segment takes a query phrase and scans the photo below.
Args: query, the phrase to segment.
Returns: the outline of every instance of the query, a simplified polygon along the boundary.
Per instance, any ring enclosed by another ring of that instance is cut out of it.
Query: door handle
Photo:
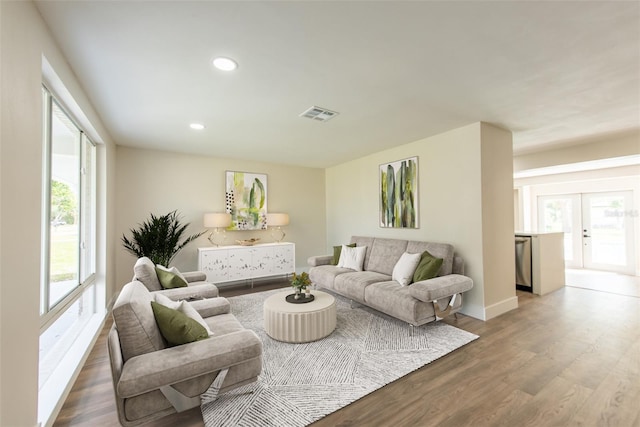
[[[586,234],[583,234],[583,237],[587,238],[590,237],[592,237]]]

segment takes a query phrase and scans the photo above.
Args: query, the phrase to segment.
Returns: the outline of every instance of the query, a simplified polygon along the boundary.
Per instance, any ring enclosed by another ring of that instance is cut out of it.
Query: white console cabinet
[[[237,245],[231,246],[207,247],[198,249],[198,270],[204,272],[207,276],[207,281],[214,283],[219,283],[266,277],[270,276],[291,274],[295,272],[295,244],[284,242],[282,243],[275,243],[259,244],[251,246],[241,246]]]

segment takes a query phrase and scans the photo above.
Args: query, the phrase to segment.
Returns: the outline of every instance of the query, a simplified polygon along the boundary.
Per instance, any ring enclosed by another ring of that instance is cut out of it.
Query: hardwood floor
[[[565,288],[541,297],[518,291],[519,309],[485,322],[461,315],[458,320],[446,319],[447,323],[480,335],[479,339],[454,352],[314,423],[314,427],[349,426],[640,426],[640,298],[571,287]],[[109,320],[56,421],[55,426],[118,426],[106,346],[106,334],[111,324]],[[147,424],[149,426],[203,426],[199,408]],[[281,287],[284,283],[269,283],[250,290],[246,288],[222,289],[223,297]]]

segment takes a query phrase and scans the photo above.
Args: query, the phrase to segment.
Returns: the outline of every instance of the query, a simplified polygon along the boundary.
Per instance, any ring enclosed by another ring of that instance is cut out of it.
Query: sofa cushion
[[[340,268],[347,268],[358,271],[362,271],[364,267],[364,261],[366,253],[367,248],[363,246],[357,247],[351,247],[344,245],[341,251],[340,259],[337,265]]]
[[[364,264],[364,270],[368,270],[367,266],[369,261],[370,252],[374,242],[375,238],[371,237],[352,236],[349,242],[357,244],[355,246],[363,246],[367,247]]]
[[[160,350],[166,347],[155,320],[150,303],[153,299],[152,295],[141,282],[133,281],[124,286],[117,299],[112,310],[115,325],[119,335],[123,358],[125,362],[129,359],[138,355]]]
[[[400,284],[404,286],[408,285],[413,281],[414,273],[417,267],[421,260],[422,254],[411,254],[405,251],[402,255],[396,264],[393,269],[392,275],[392,279],[396,281]]]
[[[338,265],[338,263],[340,259],[342,248],[343,246],[352,247],[356,247],[356,243],[349,243],[351,244],[334,246],[333,249],[333,254],[332,265]]]
[[[335,291],[346,297],[359,302],[365,302],[365,288],[373,283],[391,280],[391,276],[380,273],[369,271],[355,272],[351,271],[351,272],[336,276],[334,283],[334,287]]]
[[[443,263],[443,259],[434,257],[427,251],[426,251],[421,254],[421,257],[413,275],[413,282],[419,282],[417,281],[427,280],[436,277]]]
[[[170,289],[182,287],[187,287],[188,285],[185,279],[178,274],[163,267],[157,266],[155,268],[158,280],[160,283],[163,289]]]
[[[309,276],[311,280],[315,285],[323,287],[329,289],[334,289],[334,285],[335,277],[341,274],[353,272],[353,270],[348,269],[330,265],[324,265],[311,268],[309,272]]]
[[[366,270],[373,271],[391,276],[395,265],[405,251],[414,253],[423,251],[407,251],[407,240],[390,239],[376,238],[373,243],[370,254]]]
[[[438,273],[438,276],[442,276],[452,274],[454,253],[454,249],[452,245],[443,243],[438,243],[414,241],[409,241],[407,247],[407,252],[414,253],[422,253],[427,251],[434,257],[443,259],[443,263]]]
[[[416,299],[410,294],[410,290],[413,286],[403,286],[395,281],[373,283],[365,288],[365,301],[368,306],[409,323],[416,325],[422,324],[435,319],[434,315],[433,304],[420,301]]]
[[[135,280],[142,282],[150,291],[162,290],[162,287],[158,279],[154,263],[147,257],[140,257],[136,262],[134,266],[134,270]]]
[[[209,337],[207,330],[202,325],[192,318],[183,313],[178,310],[172,309],[154,301],[151,301],[151,306],[157,323],[161,333],[170,346],[177,346],[205,339]]]

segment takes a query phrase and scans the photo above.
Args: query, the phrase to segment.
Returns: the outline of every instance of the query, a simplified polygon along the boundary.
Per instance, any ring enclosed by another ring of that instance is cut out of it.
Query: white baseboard
[[[485,307],[484,314],[485,320],[489,320],[507,312],[518,308],[518,300],[517,295],[513,297],[509,298],[492,305]]]
[[[462,314],[481,320],[485,320],[485,311],[483,306],[472,305],[467,302],[463,302],[463,305],[459,311]]]

